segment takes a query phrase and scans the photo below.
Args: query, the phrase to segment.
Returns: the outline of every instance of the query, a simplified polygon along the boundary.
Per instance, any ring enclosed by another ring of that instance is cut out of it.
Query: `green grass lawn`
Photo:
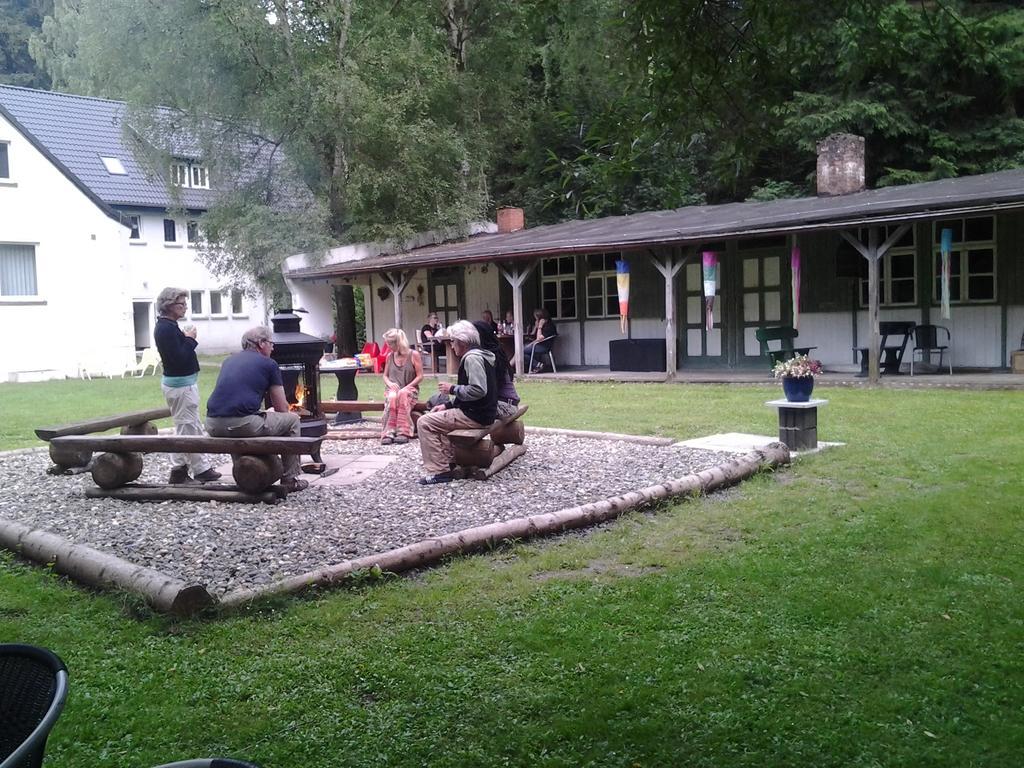
[[[820,437],[848,443],[720,494],[663,505],[652,514],[634,514],[584,535],[514,545],[411,576],[265,604],[233,616],[183,622],[152,616],[128,597],[90,592],[0,553],[0,638],[47,645],[64,657],[71,673],[71,696],[47,748],[51,766],[143,766],[196,755],[242,755],[266,766],[758,766],[1017,766],[1024,754],[1024,393],[917,390],[822,389],[831,404],[819,414]],[[541,382],[521,386],[532,424],[686,437],[731,430],[772,434],[775,414],[761,404],[778,393],[771,387],[568,384]],[[161,404],[157,379],[0,385],[0,422],[4,448],[33,445],[31,426],[68,420]],[[360,395],[372,396],[380,383],[360,376]],[[205,373],[200,387],[208,395],[214,373]]]

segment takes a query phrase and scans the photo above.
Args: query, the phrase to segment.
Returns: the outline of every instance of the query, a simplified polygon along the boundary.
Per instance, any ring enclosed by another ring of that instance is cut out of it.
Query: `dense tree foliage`
[[[135,125],[149,137],[161,133],[145,116],[144,105],[166,104],[201,140],[222,178],[233,178],[237,191],[208,216],[210,228],[230,250],[250,254],[229,268],[263,275],[285,251],[320,248],[329,241],[400,237],[425,229],[459,228],[498,205],[521,204],[533,223],[739,199],[767,199],[811,191],[816,141],[835,131],[857,132],[867,140],[869,185],[891,184],[1005,168],[1024,163],[1024,13],[1012,3],[896,0],[237,0],[60,0],[31,49],[62,89],[126,99],[136,108]],[[285,194],[246,161],[245,147],[259,147],[305,180],[313,196]]]
[[[899,0],[791,0],[783,4],[772,0],[635,0],[627,13],[638,64],[643,66],[657,126],[675,125],[681,134],[705,134],[715,179],[714,200],[742,197],[763,183],[785,181],[806,189],[813,169],[815,143],[827,134],[841,130],[866,136],[869,184],[889,184],[986,171],[1021,164],[1024,141],[1020,116],[1024,83],[1024,13],[1010,3],[906,2]]]
[[[41,88],[49,87],[50,79],[45,70],[38,66],[30,54],[29,41],[32,34],[40,29],[44,17],[53,11],[53,0],[0,0],[0,83],[26,87]]]

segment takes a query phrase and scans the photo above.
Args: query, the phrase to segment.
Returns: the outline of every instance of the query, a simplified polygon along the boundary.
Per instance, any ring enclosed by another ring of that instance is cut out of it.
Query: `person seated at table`
[[[498,324],[494,320],[493,313],[489,310],[483,310],[481,317],[481,321],[486,324],[490,326],[492,332],[496,334],[498,331]]]
[[[438,385],[440,395],[454,395],[454,401],[436,404],[430,412],[421,417],[417,426],[424,469],[427,474],[418,481],[422,484],[450,483],[454,466],[454,450],[447,434],[458,429],[478,429],[492,424],[496,417],[498,391],[493,353],[480,348],[480,337],[477,328],[470,322],[463,320],[455,323],[448,330],[454,351],[461,359],[456,385],[442,380]]]
[[[242,351],[229,356],[222,364],[216,384],[207,402],[207,431],[211,436],[238,438],[262,436],[301,436],[300,417],[289,409],[278,363],[270,358],[273,347],[270,329],[262,326],[247,330],[242,337]],[[284,454],[280,456],[285,470],[279,484],[289,493],[300,491],[308,487],[308,482],[298,477],[300,469],[300,456],[293,454]],[[273,411],[261,410],[264,398],[269,396]]]
[[[513,415],[516,411],[520,402],[520,398],[514,386],[514,372],[505,352],[496,336],[490,329],[486,322],[481,321],[474,324],[478,331],[481,341],[480,345],[481,349],[491,352],[495,358],[495,372],[497,388],[497,414],[500,419]]]
[[[548,352],[552,349],[557,332],[555,325],[546,309],[538,308],[533,311],[534,323],[526,334],[527,342],[524,348],[524,359],[528,364],[532,356],[533,362],[532,373],[539,373],[544,371],[545,367],[544,361],[547,357]]]
[[[435,340],[435,336],[441,331],[442,327],[436,313],[431,313],[428,317],[427,321],[420,330],[420,334],[424,348],[430,353],[433,361],[433,369],[436,373],[438,369],[438,360],[443,348],[443,342],[439,339]]]
[[[381,444],[407,443],[413,435],[412,408],[418,399],[419,385],[423,378],[423,372],[421,356],[417,351],[411,349],[406,335],[402,329],[391,328],[382,335],[390,353],[387,358],[383,375],[383,380],[385,387],[385,406],[382,424]]]

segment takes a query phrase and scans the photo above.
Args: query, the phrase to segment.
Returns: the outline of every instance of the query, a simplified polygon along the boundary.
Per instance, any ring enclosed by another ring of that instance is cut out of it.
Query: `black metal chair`
[[[914,376],[914,362],[919,352],[921,356],[921,362],[926,362],[930,364],[934,354],[939,354],[938,370],[943,368],[943,360],[951,343],[950,331],[945,326],[924,324],[914,327],[914,334],[915,342],[910,363],[910,375]],[[948,366],[949,374],[952,375],[951,352],[948,359]],[[940,332],[945,334],[945,338],[940,340]]]
[[[0,647],[0,768],[40,768],[48,736],[63,708],[68,690],[68,672],[62,660],[49,650],[29,645],[3,643]]]

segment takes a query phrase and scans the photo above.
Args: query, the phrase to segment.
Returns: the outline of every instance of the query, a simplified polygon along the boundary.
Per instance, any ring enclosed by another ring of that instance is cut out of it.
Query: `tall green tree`
[[[406,236],[425,229],[462,226],[486,208],[486,185],[480,181],[488,149],[475,108],[484,89],[461,75],[465,65],[455,58],[437,5],[432,2],[395,3],[391,0],[180,0],[171,4],[155,0],[59,0],[53,18],[47,20],[37,48],[58,86],[73,91],[125,99],[136,108],[135,123],[162,150],[173,152],[173,130],[160,142],[159,120],[143,118],[146,106],[162,105],[177,114],[178,125],[199,138],[211,165],[221,179],[231,178],[236,192],[223,199],[208,215],[208,228],[225,248],[211,254],[211,266],[224,270],[229,262],[258,274],[280,256],[338,241]],[[286,191],[273,186],[273,176],[253,173],[244,153],[228,144],[239,139],[275,149],[313,192],[313,199],[288,208]],[[251,262],[254,250],[260,253],[258,264]]]
[[[806,189],[813,168],[814,144],[830,132],[849,131],[866,136],[869,184],[889,184],[984,171],[1021,163],[1024,145],[1020,122],[1024,15],[1012,3],[910,2],[903,0],[793,0],[784,4],[767,0],[638,0],[630,4],[625,18],[633,40],[633,63],[643,68],[655,126],[670,126],[683,135],[700,132],[707,137],[716,183],[710,198],[741,198],[761,183],[785,181]]]
[[[49,87],[50,79],[44,68],[38,66],[30,54],[29,45],[30,36],[41,28],[43,18],[53,10],[53,0],[0,0],[0,82],[12,85],[44,89]]]

